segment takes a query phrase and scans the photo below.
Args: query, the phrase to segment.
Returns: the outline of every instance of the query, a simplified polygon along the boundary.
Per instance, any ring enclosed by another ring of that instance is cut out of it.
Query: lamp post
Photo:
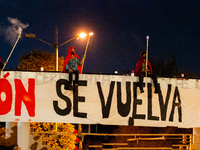
[[[58,71],[58,49],[61,45],[62,46],[67,43],[74,39],[78,38],[81,37],[79,38],[83,38],[87,35],[83,33],[79,34],[76,35],[76,36],[65,42],[59,45],[58,44],[58,27],[56,27],[55,36],[55,45],[53,45],[39,38],[37,38],[35,34],[25,34],[25,36],[30,38],[34,38],[41,41],[42,42],[49,45],[53,47],[55,47],[55,53],[56,57],[55,66],[55,71]]]
[[[86,46],[85,52],[84,55],[86,59],[86,55],[89,43],[90,38],[93,34],[94,33],[89,33],[89,35]],[[83,61],[82,69],[81,70],[81,74],[82,74],[84,63]]]

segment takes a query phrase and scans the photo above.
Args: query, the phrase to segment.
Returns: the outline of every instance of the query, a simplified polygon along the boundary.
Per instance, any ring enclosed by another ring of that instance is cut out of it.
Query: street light
[[[61,45],[62,46],[67,43],[73,40],[74,39],[83,38],[87,35],[84,33],[76,34],[76,36],[65,42],[59,45],[58,44],[58,29],[56,26],[56,33],[55,37],[56,35],[55,41],[55,45],[53,45],[39,38],[37,38],[35,34],[25,34],[25,36],[30,38],[34,38],[43,42],[51,46],[55,47],[56,60],[55,65],[55,71],[58,71],[58,49]]]
[[[86,46],[85,52],[84,55],[86,59],[86,55],[89,43],[90,37],[94,34],[92,33],[93,32],[89,33],[89,35]],[[82,70],[81,68],[81,72],[82,74],[84,63],[83,61]]]
[[[53,45],[41,39],[36,37],[36,34],[25,34],[25,37],[34,38],[39,40],[51,46],[53,46]]]
[[[84,33],[80,33],[79,36],[81,38],[83,38],[87,36],[88,35]]]
[[[74,39],[84,38],[84,37],[88,35],[84,33],[79,33],[81,34],[76,34],[76,37],[74,37],[67,41],[59,45],[58,47],[62,46],[67,43]]]

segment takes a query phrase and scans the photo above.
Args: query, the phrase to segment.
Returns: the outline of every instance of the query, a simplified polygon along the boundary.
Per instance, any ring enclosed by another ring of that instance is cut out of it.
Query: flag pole
[[[148,65],[147,67],[148,63],[148,46],[149,36],[147,36],[146,39],[147,39],[146,52],[146,71],[148,68],[147,69]],[[147,70],[146,72],[146,78],[147,76]]]
[[[90,38],[93,34],[94,33],[89,33],[89,35],[86,46],[84,55],[86,59],[86,55],[89,43]],[[84,61],[82,65],[81,74],[82,74],[84,63]]]
[[[87,48],[88,49],[89,42],[90,36],[87,41],[86,47],[84,55],[86,59]],[[84,63],[84,61],[82,65],[81,74],[82,74]]]
[[[21,36],[21,34],[19,34],[17,39],[8,57],[2,69],[2,71],[3,71],[10,57],[13,52],[14,48],[15,50],[16,45],[18,42]]]

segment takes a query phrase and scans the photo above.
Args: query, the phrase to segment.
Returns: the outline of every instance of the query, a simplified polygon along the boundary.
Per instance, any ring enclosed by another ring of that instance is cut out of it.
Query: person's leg
[[[157,78],[154,74],[148,74],[148,76],[152,78],[155,88],[155,92],[153,93],[158,93],[159,91],[158,85]]]
[[[69,84],[72,84],[72,77],[73,73],[69,73]]]
[[[75,75],[75,86],[79,85],[78,84],[79,76],[79,70],[74,70],[73,72]]]
[[[143,88],[143,83],[144,73],[140,73],[138,74],[139,80],[139,85],[141,93],[145,92],[144,91]]]
[[[72,87],[72,77],[73,73],[70,73],[69,72],[68,68],[66,71],[67,74],[68,72],[69,74],[69,88],[71,91]]]

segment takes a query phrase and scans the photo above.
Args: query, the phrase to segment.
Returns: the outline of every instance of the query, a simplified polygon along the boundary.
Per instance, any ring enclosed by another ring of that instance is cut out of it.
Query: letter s
[[[59,108],[58,105],[58,101],[53,101],[53,104],[55,112],[59,115],[64,116],[70,113],[71,112],[72,104],[70,99],[66,96],[62,94],[61,90],[61,86],[64,84],[65,86],[69,84],[67,80],[63,79],[59,79],[56,83],[56,87],[57,95],[67,103],[67,107],[64,109]]]

